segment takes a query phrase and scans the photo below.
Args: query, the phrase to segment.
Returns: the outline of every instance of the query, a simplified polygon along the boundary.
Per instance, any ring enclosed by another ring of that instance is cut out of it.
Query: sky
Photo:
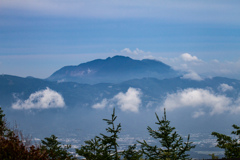
[[[0,0],[0,74],[7,74],[20,76],[22,77],[31,76],[39,78],[47,78],[54,72],[64,66],[69,65],[76,65],[99,58],[103,59],[117,55],[123,55],[138,59],[148,58],[160,60],[176,69],[187,71],[185,78],[189,78],[201,81],[204,77],[223,76],[240,79],[240,9],[239,11],[240,1],[236,0],[201,0],[197,1],[183,0],[110,0],[6,0]]]

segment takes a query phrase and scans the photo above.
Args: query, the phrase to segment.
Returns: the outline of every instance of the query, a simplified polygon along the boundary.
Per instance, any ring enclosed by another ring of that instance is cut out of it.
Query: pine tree
[[[7,126],[7,124],[5,118],[5,114],[4,114],[2,109],[0,106],[0,136],[7,136],[11,134],[12,134],[12,132]]]
[[[112,156],[110,155],[107,147],[102,144],[102,140],[100,139],[96,136],[95,138],[87,141],[85,141],[85,145],[83,145],[80,149],[76,149],[76,153],[84,157],[88,160],[112,160]]]
[[[123,155],[124,160],[139,160],[142,156],[142,152],[137,150],[136,149],[136,144],[133,145],[131,146],[132,145],[128,146],[128,149],[123,151],[122,155]]]
[[[115,109],[113,109],[113,113],[111,117],[111,119],[104,119],[102,120],[106,121],[109,126],[109,127],[106,128],[107,133],[109,133],[109,135],[106,135],[101,133],[100,136],[96,136],[95,138],[88,141],[85,141],[85,145],[82,145],[80,149],[76,149],[76,153],[77,153],[82,156],[89,160],[103,160],[101,159],[108,160],[119,160],[120,158],[120,156],[118,152],[118,146],[117,139],[119,138],[118,136],[118,132],[119,134],[121,130],[121,126],[120,122],[116,127],[115,122],[115,121],[117,117],[115,114]]]
[[[101,133],[100,135],[102,136],[101,138],[99,137],[102,141],[103,145],[106,146],[106,147],[110,154],[111,155],[115,158],[112,159],[117,160],[119,159],[118,146],[117,139],[119,138],[118,136],[118,132],[119,134],[121,130],[121,126],[120,122],[117,126],[115,126],[114,121],[116,120],[117,116],[115,116],[115,109],[114,107],[113,112],[111,119],[104,119],[102,120],[106,121],[109,126],[110,127],[106,128],[107,133],[111,133],[110,134],[109,136]]]
[[[56,160],[62,160],[71,159],[73,156],[69,153],[68,153],[67,149],[71,148],[71,145],[67,145],[64,147],[62,147],[60,142],[57,141],[57,137],[55,135],[51,135],[51,137],[47,138],[49,137],[43,138],[46,140],[41,140],[42,144],[41,148],[42,148],[43,151],[46,151],[49,157],[49,159]]]
[[[215,132],[212,132],[212,135],[216,137],[217,137],[217,143],[218,141],[217,147],[218,147],[225,150],[225,157],[228,158],[240,158],[240,127],[234,124],[232,127],[237,131],[232,131],[231,134],[235,135],[239,138],[233,138],[229,136]]]
[[[154,130],[150,127],[149,126],[147,127],[148,131],[153,138],[155,139],[159,139],[159,144],[160,142],[161,146],[159,149],[157,146],[152,146],[148,144],[145,140],[142,142],[138,141],[141,145],[142,151],[149,160],[163,159],[168,160],[166,159],[176,160],[185,159],[190,155],[185,152],[192,150],[190,149],[195,148],[195,145],[192,145],[192,142],[189,142],[190,138],[189,134],[188,137],[187,142],[183,142],[183,138],[178,134],[176,133],[175,128],[170,126],[170,121],[166,119],[166,111],[164,108],[164,115],[161,121],[156,113],[155,113],[157,120],[155,124],[159,125],[158,130]]]

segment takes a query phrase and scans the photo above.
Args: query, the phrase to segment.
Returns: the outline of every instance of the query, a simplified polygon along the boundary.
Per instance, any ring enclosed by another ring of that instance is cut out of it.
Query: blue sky
[[[240,13],[239,7],[240,1],[234,0],[214,0],[210,1],[206,0],[194,1],[184,0],[180,1],[174,0],[170,1],[156,0],[101,0],[103,1],[92,0],[0,0],[0,73],[22,76],[32,76],[40,78],[45,78],[49,76],[58,69],[66,65],[75,65],[98,58],[107,58],[108,56],[123,55],[138,59],[147,58],[154,58],[162,61],[178,69],[205,76],[226,76],[240,79],[240,21],[239,17]],[[186,52],[189,59],[186,59]]]

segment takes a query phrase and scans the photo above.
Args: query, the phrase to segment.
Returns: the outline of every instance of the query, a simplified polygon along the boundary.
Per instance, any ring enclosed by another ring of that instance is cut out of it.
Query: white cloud
[[[158,59],[174,68],[174,69],[179,70],[186,72],[190,72],[190,75],[187,75],[187,77],[194,77],[193,73],[191,76],[191,72],[195,72],[197,74],[202,76],[203,78],[208,77],[213,77],[218,76],[231,78],[240,79],[240,71],[239,73],[240,67],[240,58],[235,61],[220,61],[216,59],[208,61],[204,61],[193,55],[184,53],[185,54],[181,54],[178,58],[177,56],[172,58],[166,58],[160,57],[156,59]]]
[[[117,104],[119,105],[121,110],[124,111],[138,112],[139,110],[139,108],[141,104],[141,98],[140,100],[141,91],[138,89],[132,88],[130,87],[126,93],[122,93],[122,92],[119,93],[115,96],[114,97],[115,100],[117,100]]]
[[[234,106],[231,111],[232,114],[236,114],[240,113],[240,97],[234,102]]]
[[[201,110],[194,112],[192,117],[195,118],[197,118],[201,116],[206,115],[204,114],[206,113]]]
[[[137,48],[134,50],[132,50],[128,48],[124,48],[124,49],[120,51],[123,56],[127,56],[125,55],[129,56],[134,59],[140,59],[138,60],[145,59],[156,59],[155,57],[150,54],[152,54],[151,52],[147,52],[142,50],[138,48]]]
[[[104,99],[99,103],[97,103],[92,106],[92,108],[98,109],[102,109],[107,107],[111,107],[115,105],[114,104],[118,105],[121,110],[124,111],[128,111],[137,113],[138,112],[141,105],[141,100],[140,95],[141,97],[141,93],[140,89],[132,88],[130,87],[125,94],[121,92],[116,95],[111,99],[107,100],[108,99]]]
[[[205,62],[200,59],[196,56],[194,56],[188,53],[184,53],[180,55],[181,56],[170,58],[165,58],[161,57],[159,58],[162,62],[167,64],[171,66],[172,67],[177,70],[181,70],[186,72],[186,71],[190,73],[192,75],[187,75],[193,77],[193,73],[197,73],[199,74],[198,71],[198,69],[205,65]],[[196,74],[195,75],[196,78]],[[199,80],[199,77],[198,78]]]
[[[221,114],[225,112],[230,110],[230,107],[233,107],[232,104],[233,103],[231,99],[223,95],[217,95],[210,91],[205,89],[196,89],[190,88],[188,89],[182,90],[172,94],[168,94],[161,108],[165,108],[170,111],[172,111],[179,108],[194,108],[201,109],[206,108],[206,107],[210,109],[210,115],[219,114]],[[202,112],[196,112],[193,116],[193,117],[197,117],[205,114]]]
[[[12,104],[12,108],[15,109],[41,109],[58,108],[62,108],[66,105],[65,104],[63,97],[57,92],[48,88],[44,89],[46,90],[41,90],[31,94],[28,99],[23,101],[19,99],[18,99],[16,103]]]
[[[219,87],[219,91],[220,90],[224,92],[233,90],[233,87],[227,84],[223,84],[225,83],[221,84]]]
[[[215,59],[213,60],[212,61],[212,62],[217,63],[219,63],[219,60]]]
[[[132,54],[132,51],[128,48],[123,48],[125,49],[121,50],[121,52],[129,54]]]
[[[181,55],[181,57],[184,61],[188,62],[195,61],[200,61],[196,56],[192,56],[192,55],[188,53],[185,53]]]
[[[92,106],[92,108],[97,109],[101,109],[105,108],[108,104],[109,103],[107,99],[104,98],[100,103],[97,103]]]
[[[61,83],[65,82],[65,79],[60,79],[62,80],[58,80],[57,83]]]
[[[120,51],[123,53],[131,54],[135,55],[144,54],[147,52],[144,52],[144,51],[137,48],[136,49],[132,51],[128,48],[126,48]]]
[[[186,74],[181,77],[183,79],[189,79],[199,81],[203,80],[196,72],[192,71],[190,71],[190,72]]]

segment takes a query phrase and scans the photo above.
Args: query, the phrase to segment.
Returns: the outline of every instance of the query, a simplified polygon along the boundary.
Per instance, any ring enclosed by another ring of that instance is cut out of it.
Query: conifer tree
[[[48,137],[44,138],[46,140],[41,140],[42,144],[41,148],[42,148],[43,151],[46,151],[49,157],[49,159],[54,160],[62,160],[71,159],[73,156],[69,153],[68,153],[67,149],[71,148],[71,145],[67,145],[64,147],[61,146],[61,142],[59,142],[57,141],[57,137],[55,135],[51,135],[48,139]]]
[[[118,133],[120,133],[121,129],[121,124],[115,125],[115,121],[117,117],[115,114],[115,107],[113,110],[113,115],[112,113],[111,119],[104,119],[102,120],[106,121],[109,126],[109,127],[106,128],[107,133],[109,133],[109,135],[106,135],[101,133],[100,136],[96,136],[95,138],[88,141],[85,141],[85,145],[82,145],[80,149],[76,149],[76,153],[77,153],[82,156],[89,160],[103,160],[101,159],[108,160],[119,160],[120,158],[120,156],[118,152],[118,145],[117,140],[119,137],[118,138]]]
[[[4,114],[2,109],[0,106],[0,136],[6,136],[12,133],[10,130],[11,129],[8,129],[5,118],[5,114]]]
[[[123,155],[124,160],[139,160],[142,156],[142,152],[137,150],[136,149],[136,144],[133,145],[131,146],[132,145],[128,146],[128,149],[123,151],[122,155]]]
[[[100,135],[102,136],[101,138],[99,137],[102,141],[102,144],[106,147],[110,154],[111,155],[115,158],[112,159],[117,160],[119,159],[118,146],[117,139],[119,138],[118,136],[118,132],[119,134],[121,130],[121,126],[120,122],[117,126],[115,126],[114,121],[116,120],[117,116],[115,114],[115,109],[114,107],[113,112],[111,119],[104,119],[102,120],[106,121],[109,126],[110,127],[106,128],[107,133],[110,133],[110,135],[106,135],[101,133]]]
[[[225,157],[228,158],[240,158],[240,127],[234,124],[232,127],[236,130],[234,131],[232,131],[231,134],[235,135],[239,138],[233,138],[233,137],[222,134],[216,132],[212,132],[212,135],[216,137],[217,137],[217,143],[218,141],[217,147],[218,147],[225,150]]]
[[[161,121],[156,113],[155,113],[157,120],[155,124],[159,125],[158,130],[154,130],[150,127],[149,126],[147,127],[148,131],[150,134],[154,139],[158,139],[160,144],[162,146],[158,148],[156,145],[154,146],[149,145],[145,140],[142,142],[138,141],[141,145],[142,151],[145,156],[151,160],[163,159],[165,160],[169,159],[174,160],[188,159],[186,158],[190,155],[185,152],[192,150],[190,149],[195,148],[195,145],[192,145],[192,142],[189,142],[190,136],[189,134],[188,137],[187,142],[183,142],[183,138],[175,131],[174,132],[175,128],[170,126],[170,122],[166,117],[166,111],[164,108],[164,115]]]
[[[87,141],[85,141],[85,145],[81,145],[83,146],[79,149],[76,149],[76,153],[84,157],[88,160],[112,160],[112,156],[110,155],[107,147],[102,144],[102,140],[96,136],[97,137],[93,137],[95,138]]]

